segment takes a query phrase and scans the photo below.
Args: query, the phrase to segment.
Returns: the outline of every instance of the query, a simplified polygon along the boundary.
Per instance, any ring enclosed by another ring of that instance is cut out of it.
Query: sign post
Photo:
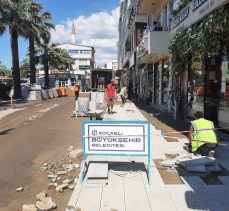
[[[114,121],[112,120],[98,121],[83,121],[83,135],[84,157],[84,161],[86,161],[87,155],[100,156],[148,156],[148,166],[147,171],[149,184],[151,183],[150,166],[150,123],[147,121]],[[84,175],[81,179],[82,183]]]

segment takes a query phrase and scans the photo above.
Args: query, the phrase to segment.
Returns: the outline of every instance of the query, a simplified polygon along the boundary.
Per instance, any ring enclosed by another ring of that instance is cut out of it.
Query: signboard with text
[[[83,135],[84,157],[85,161],[87,155],[100,156],[148,156],[148,178],[150,184],[150,123],[147,121],[125,121],[103,120],[105,121],[97,120],[93,121],[83,121]]]
[[[101,121],[99,122],[86,122],[84,126],[85,126],[85,153],[90,154],[121,154],[144,155],[148,155],[148,122],[143,122],[135,123],[137,122],[122,123],[120,122],[118,123],[114,121],[109,122],[105,121]]]
[[[229,1],[227,0],[192,0],[189,4],[180,11],[177,15],[172,18],[171,27],[172,34],[173,33],[185,29],[191,25],[197,22],[203,18],[207,15],[215,10],[219,7],[227,3]]]

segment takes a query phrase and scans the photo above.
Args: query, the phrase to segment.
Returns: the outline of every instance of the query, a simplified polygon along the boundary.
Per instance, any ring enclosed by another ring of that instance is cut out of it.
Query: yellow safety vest
[[[194,129],[192,145],[192,152],[194,152],[201,146],[206,143],[217,143],[218,141],[216,133],[212,130],[210,129],[214,129],[214,123],[203,118],[199,118],[201,119],[195,120],[191,122]]]
[[[126,89],[127,88],[123,87],[120,92],[120,95],[125,95],[126,93]]]

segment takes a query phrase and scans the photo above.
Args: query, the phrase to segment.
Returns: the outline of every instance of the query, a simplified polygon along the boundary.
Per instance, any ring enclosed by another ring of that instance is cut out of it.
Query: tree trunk
[[[34,51],[35,53],[34,44],[34,38],[32,35],[29,39],[29,48],[30,64],[30,84],[32,84],[36,83],[36,71],[34,55],[35,54]]]
[[[48,60],[44,60],[43,65],[44,65],[45,79],[45,86],[48,87],[49,87],[49,69]]]
[[[21,92],[20,72],[19,63],[18,45],[18,33],[17,28],[18,27],[14,26],[10,28],[11,42],[12,61],[12,73],[13,77],[14,93],[14,97],[16,98],[20,98],[22,97]]]

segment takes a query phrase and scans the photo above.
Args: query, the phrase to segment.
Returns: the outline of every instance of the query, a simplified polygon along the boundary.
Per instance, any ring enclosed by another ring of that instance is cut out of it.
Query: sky
[[[52,36],[51,41],[55,43],[66,43],[70,42],[70,37],[72,26],[72,22],[74,21],[76,31],[77,43],[81,45],[93,46],[96,52],[95,57],[96,63],[101,66],[112,60],[117,59],[118,26],[120,0],[36,0],[43,5],[45,11],[51,12],[53,17],[52,23],[56,26],[55,30],[51,31]],[[0,61],[9,68],[11,68],[12,64],[9,33],[5,31],[5,35],[0,36]],[[26,56],[28,48],[28,41],[22,38],[19,38],[19,53],[20,61]]]

